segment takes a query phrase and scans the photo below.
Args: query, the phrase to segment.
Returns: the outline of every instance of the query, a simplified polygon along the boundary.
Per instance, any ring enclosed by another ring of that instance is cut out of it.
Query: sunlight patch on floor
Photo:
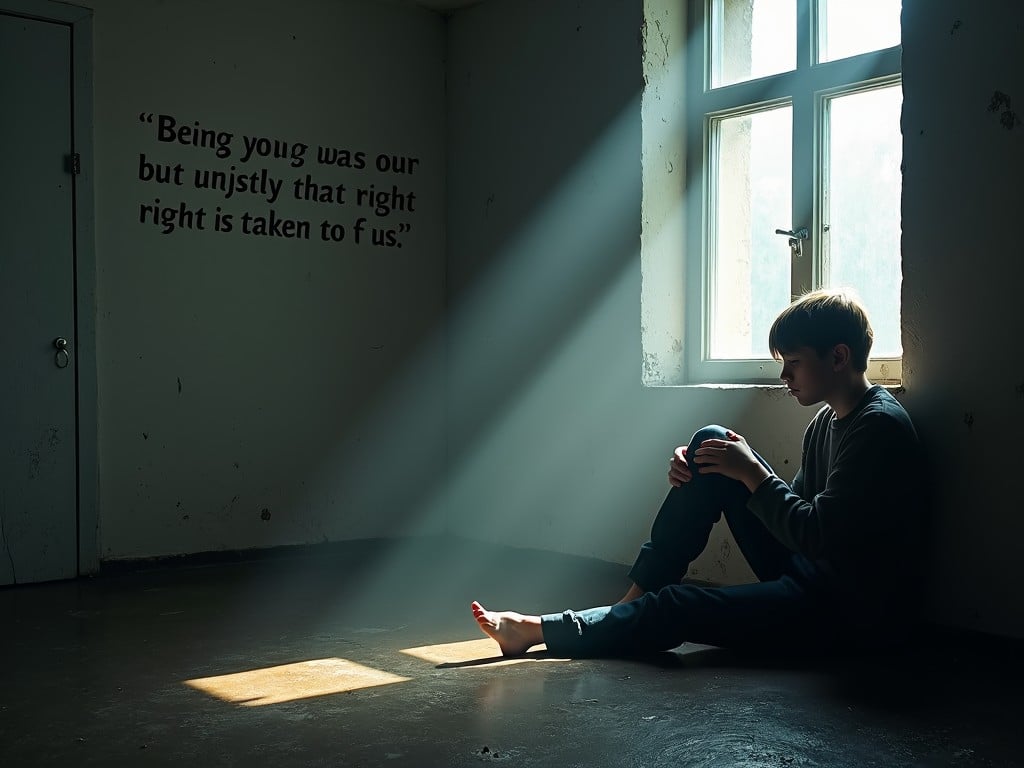
[[[447,666],[471,666],[486,665],[490,667],[541,661],[545,662],[568,661],[568,659],[554,658],[538,655],[546,653],[546,646],[542,644],[534,647],[526,656],[510,658],[502,657],[495,642],[487,637],[479,639],[402,649],[401,653],[432,663]]]
[[[185,684],[221,700],[244,706],[261,706],[385,685],[407,681],[411,679],[368,667],[345,659],[335,658],[324,658],[210,677],[185,680]]]

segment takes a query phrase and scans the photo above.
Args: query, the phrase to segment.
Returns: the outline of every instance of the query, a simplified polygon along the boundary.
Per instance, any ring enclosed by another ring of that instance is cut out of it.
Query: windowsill
[[[728,390],[762,390],[769,393],[775,393],[776,391],[785,392],[787,388],[780,384],[756,383],[696,383],[692,384],[645,384],[644,386],[650,388],[663,388]],[[884,382],[871,382],[880,386],[894,394],[901,394],[906,391],[904,385],[900,383]]]

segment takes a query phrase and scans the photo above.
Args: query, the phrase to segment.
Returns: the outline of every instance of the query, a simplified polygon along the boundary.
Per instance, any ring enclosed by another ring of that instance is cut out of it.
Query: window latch
[[[802,257],[802,241],[809,239],[809,230],[805,227],[794,230],[775,229],[775,234],[784,235],[788,237],[788,244],[794,257]]]

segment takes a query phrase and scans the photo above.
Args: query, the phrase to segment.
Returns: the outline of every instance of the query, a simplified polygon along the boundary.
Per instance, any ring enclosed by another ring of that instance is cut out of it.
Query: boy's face
[[[812,347],[801,347],[781,354],[783,365],[780,377],[787,386],[790,395],[796,398],[801,405],[812,405],[826,400],[835,390],[838,378],[830,352],[821,357]]]

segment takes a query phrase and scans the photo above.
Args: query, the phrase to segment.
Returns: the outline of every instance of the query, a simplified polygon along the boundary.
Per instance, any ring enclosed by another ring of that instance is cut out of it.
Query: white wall
[[[444,23],[438,15],[419,9],[383,3],[309,0],[299,3],[224,1],[94,0],[97,303],[101,557],[108,559],[438,531],[440,523],[421,520],[404,490],[440,475],[443,455],[432,446],[443,445],[443,349],[437,333],[443,310]],[[279,201],[241,193],[232,197],[192,187],[194,169],[231,169],[253,173],[263,169],[286,183]],[[233,134],[231,157],[217,158],[211,149],[158,141],[159,114]],[[139,222],[139,206],[153,201],[206,209],[205,230],[162,232],[160,227]],[[260,237],[239,232],[241,213],[266,216],[271,207],[277,214],[313,222],[309,240]],[[301,169],[276,158],[242,160],[243,135],[258,135],[311,145]],[[415,193],[414,211],[380,217],[356,203],[354,189],[372,184],[389,189]],[[321,183],[349,187],[344,204],[297,201],[290,184],[307,173]],[[367,170],[317,165],[317,145],[365,151]],[[150,161],[183,165],[182,186],[140,181],[140,152]],[[398,175],[371,170],[378,152],[418,158],[413,174]],[[393,456],[398,446],[431,445],[403,477],[404,488],[395,480]],[[372,246],[370,229],[399,229],[402,248]],[[341,243],[321,241],[321,220],[348,227]],[[231,233],[215,232],[212,219],[216,206],[236,216]],[[362,243],[355,244],[352,226],[359,216],[367,219]]]

